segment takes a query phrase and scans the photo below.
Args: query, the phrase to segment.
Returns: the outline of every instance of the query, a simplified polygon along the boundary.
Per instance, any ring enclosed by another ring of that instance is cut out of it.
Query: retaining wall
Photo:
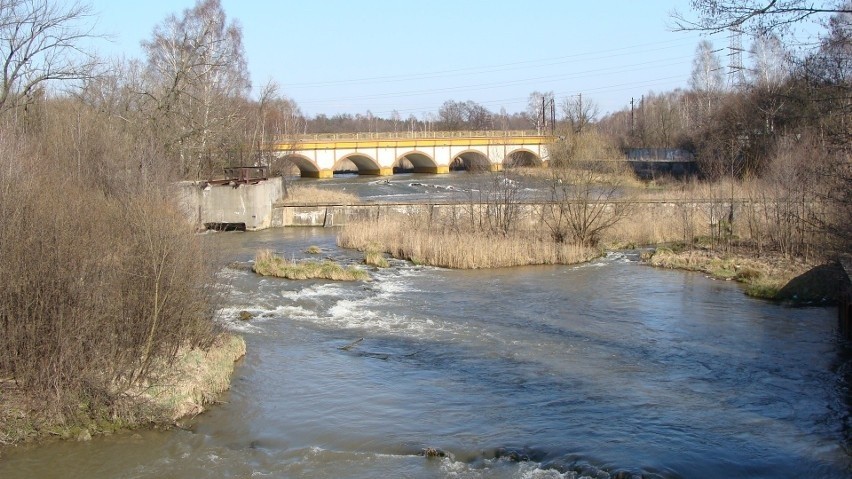
[[[199,226],[212,225],[244,225],[246,230],[258,230],[273,227],[273,205],[283,197],[283,178],[275,177],[252,184],[237,183],[222,185],[212,185],[205,182],[181,182],[176,185],[178,197],[188,218]]]

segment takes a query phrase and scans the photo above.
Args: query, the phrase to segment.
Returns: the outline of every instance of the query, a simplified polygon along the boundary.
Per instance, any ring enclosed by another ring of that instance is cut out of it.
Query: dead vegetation
[[[356,267],[347,267],[330,260],[317,261],[313,260],[296,261],[287,259],[269,250],[261,250],[256,255],[252,269],[256,274],[294,280],[317,279],[324,279],[338,281],[357,281],[369,279],[369,275],[361,269]]]
[[[288,187],[284,203],[290,205],[348,205],[357,203],[359,200],[356,195],[342,191],[316,187],[299,185]]]
[[[548,237],[530,230],[513,232],[506,235],[493,234],[483,231],[453,228],[447,223],[428,222],[426,217],[420,216],[413,217],[401,215],[373,220],[352,221],[338,234],[338,244],[343,247],[363,250],[381,245],[382,250],[395,258],[408,260],[418,264],[461,269],[493,268],[526,265],[555,264],[573,264],[587,261],[600,254],[597,250],[568,243],[556,243]]]

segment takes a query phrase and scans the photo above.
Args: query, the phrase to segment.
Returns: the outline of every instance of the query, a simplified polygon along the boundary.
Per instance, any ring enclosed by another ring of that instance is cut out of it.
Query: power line
[[[669,85],[671,80],[684,78],[679,75],[674,75],[647,80],[639,82],[631,82],[608,85],[583,90],[583,95],[590,92],[597,93],[613,93],[651,87],[659,85]],[[530,97],[514,97],[501,99],[483,101],[478,103],[483,106],[494,105],[499,105],[503,106],[520,104],[525,105],[528,101]],[[434,104],[430,106],[416,107],[372,112],[376,115],[383,115],[390,114],[395,111],[398,113],[417,113],[427,111],[433,111],[438,110]],[[579,95],[581,92],[567,90],[553,93],[555,97],[564,97]]]
[[[599,75],[603,73],[614,74],[627,73],[639,70],[645,70],[648,66],[655,65],[659,67],[680,65],[684,59],[691,58],[691,56],[681,56],[612,67],[589,70],[566,74],[531,77],[516,80],[493,82],[449,87],[381,93],[352,97],[341,97],[328,99],[301,101],[297,103],[301,105],[319,105],[332,103],[371,100],[390,98],[399,98],[457,91],[477,91],[531,83],[541,84],[543,82],[561,81]],[[663,64],[658,64],[662,62],[670,62]]]
[[[580,53],[564,56],[492,65],[469,67],[455,69],[397,75],[392,75],[312,82],[283,83],[285,89],[317,88],[327,86],[354,84],[385,83],[445,77],[463,73],[486,73],[552,66],[568,63],[584,57],[591,57],[587,61],[598,60],[636,54],[633,50],[639,49],[643,52],[661,51],[677,47],[686,39],[694,41],[693,37],[682,37],[677,39],[639,44],[611,49]],[[655,45],[672,45],[654,49],[644,48]],[[610,55],[596,56],[602,54]]]

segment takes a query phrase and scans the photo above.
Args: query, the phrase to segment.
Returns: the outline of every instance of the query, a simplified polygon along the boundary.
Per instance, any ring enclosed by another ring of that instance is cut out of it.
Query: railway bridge
[[[549,161],[548,145],[554,140],[551,136],[519,131],[490,131],[486,132],[426,132],[341,134],[304,136],[289,140],[282,139],[269,146],[277,157],[290,159],[299,169],[302,177],[329,178],[337,171],[355,167],[359,174],[384,176],[391,175],[397,170],[436,174],[447,173],[452,169],[479,169],[497,171],[508,165],[541,166]]]

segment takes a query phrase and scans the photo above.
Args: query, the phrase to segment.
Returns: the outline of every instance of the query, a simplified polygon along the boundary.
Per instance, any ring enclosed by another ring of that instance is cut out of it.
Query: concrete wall
[[[182,182],[177,184],[177,196],[181,202],[185,213],[190,220],[200,226],[207,224],[244,224],[246,230],[258,230],[273,227],[273,204],[283,198],[283,178],[276,177],[255,184],[211,185],[204,182]]]
[[[384,204],[378,203],[346,206],[336,205],[332,206],[316,205],[293,206],[275,205],[272,215],[272,227],[300,226],[325,227],[346,225],[347,220],[366,218],[375,218],[394,214],[417,215],[427,213],[436,217],[452,217],[463,218],[472,214],[478,217],[486,213],[489,205],[485,203],[470,204],[466,203],[446,204],[413,203],[403,204]],[[705,200],[678,202],[654,201],[635,201],[636,206],[641,208],[635,214],[649,213],[661,217],[683,214],[683,208],[694,210],[696,230],[695,234],[701,236],[710,235],[710,229],[716,227],[703,220],[711,217],[710,210],[715,209],[715,217],[726,217],[730,205],[722,202],[716,203]],[[533,219],[535,222],[541,213],[542,203],[520,203],[518,207],[518,219]],[[742,205],[739,201],[735,205],[735,217],[740,218]]]
[[[375,204],[371,205],[343,206],[276,206],[273,211],[273,226],[298,226],[321,227],[344,226],[348,220],[359,218],[374,218],[389,214],[413,214],[421,212],[429,208],[436,208],[440,206],[431,206],[426,204],[400,205],[388,204],[390,205]]]

